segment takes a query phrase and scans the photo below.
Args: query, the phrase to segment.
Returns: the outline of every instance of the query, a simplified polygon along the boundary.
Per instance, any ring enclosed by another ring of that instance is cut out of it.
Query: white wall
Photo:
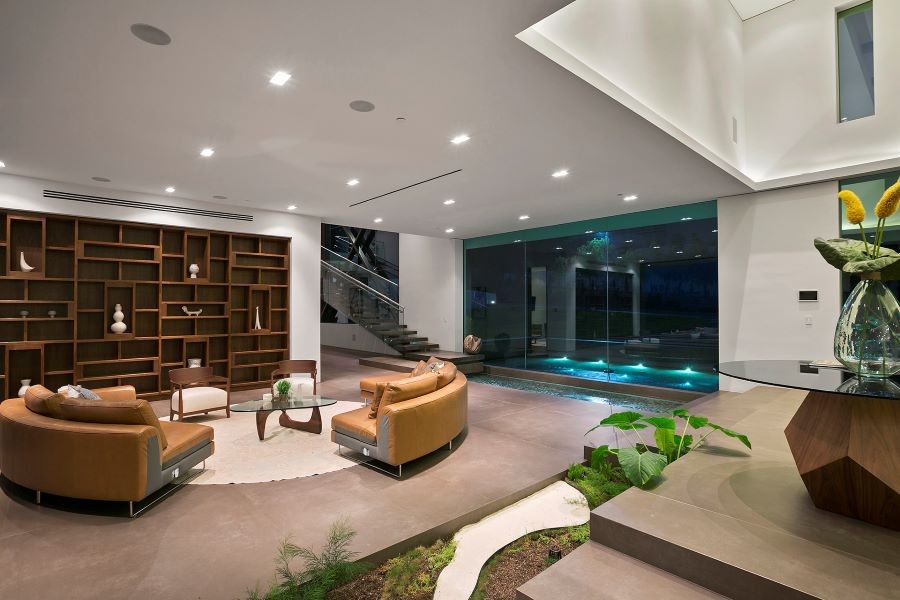
[[[383,355],[398,355],[399,353],[385,343],[381,339],[359,325],[354,323],[321,323],[321,345]]]
[[[190,227],[239,233],[254,233],[291,238],[291,315],[291,358],[320,360],[320,331],[319,324],[320,302],[320,218],[196,202],[175,198],[133,193],[102,188],[0,174],[0,209],[31,211],[183,227]],[[131,208],[93,204],[42,197],[45,189],[116,198],[137,201],[253,215],[255,221],[247,222]]]
[[[794,0],[744,22],[743,46],[745,74],[747,149],[743,170],[753,178],[771,180],[800,175],[807,181],[823,178],[820,172],[850,166],[855,167],[829,174],[835,176],[859,173],[897,165],[900,154],[900,101],[900,79],[897,75],[900,65],[900,2],[893,0],[874,1],[874,34],[876,115],[838,124],[835,9],[848,6],[848,0]]]
[[[841,306],[839,272],[824,261],[812,245],[815,237],[838,237],[837,182],[826,182],[811,185],[754,193],[722,199],[718,202],[718,248],[720,361],[755,359],[826,359],[832,357],[834,328]],[[724,390],[744,391],[753,385],[722,376],[719,387]],[[798,302],[796,293],[801,290],[819,290],[819,302]],[[812,326],[804,325],[805,317],[812,317]]]
[[[400,233],[400,254],[400,304],[404,307],[406,324],[445,350],[462,351],[463,331],[463,246],[461,240],[413,235]]]
[[[732,139],[732,117],[738,118],[739,140],[743,126],[742,21],[727,0],[577,0],[519,34],[518,38],[576,74],[740,179],[740,148]]]

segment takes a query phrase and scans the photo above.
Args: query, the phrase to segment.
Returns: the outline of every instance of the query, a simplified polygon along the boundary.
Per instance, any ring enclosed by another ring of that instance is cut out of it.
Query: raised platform
[[[456,352],[437,349],[429,353],[407,353],[400,356],[381,356],[363,357],[359,359],[359,365],[401,372],[407,372],[413,369],[419,360],[427,360],[432,356],[445,361],[453,362],[461,372],[465,374],[480,373],[484,371],[483,355],[472,355]]]
[[[691,411],[748,435],[754,446],[751,454],[726,438],[709,437],[713,445],[686,457],[667,468],[664,480],[653,490],[631,489],[595,510],[591,518],[591,539],[602,546],[590,545],[585,553],[613,550],[641,562],[635,565],[650,574],[659,570],[728,597],[738,599],[790,599],[805,598],[844,599],[895,598],[900,585],[900,538],[896,532],[815,508],[795,467],[783,430],[806,393],[760,386],[743,395],[723,393],[692,403]],[[579,597],[577,592],[569,593],[572,573],[568,557],[544,573],[546,589],[557,589],[557,597]],[[596,590],[608,585],[608,579],[601,574],[579,571]],[[531,596],[535,600],[550,596]]]

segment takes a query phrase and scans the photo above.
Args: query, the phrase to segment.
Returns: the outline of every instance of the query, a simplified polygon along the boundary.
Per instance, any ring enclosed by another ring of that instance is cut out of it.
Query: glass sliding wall
[[[483,338],[487,364],[607,381],[705,391],[717,390],[718,380],[714,370],[718,356],[717,279],[717,244],[715,206],[713,202],[466,240],[466,331]]]

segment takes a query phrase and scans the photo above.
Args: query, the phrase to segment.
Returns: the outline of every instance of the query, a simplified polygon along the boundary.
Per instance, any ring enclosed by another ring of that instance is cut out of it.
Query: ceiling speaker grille
[[[158,204],[120,199],[71,193],[44,189],[43,197],[105,205],[118,206],[160,212],[167,212],[193,215],[211,218],[245,221],[253,221],[254,217],[250,215],[207,210]]]

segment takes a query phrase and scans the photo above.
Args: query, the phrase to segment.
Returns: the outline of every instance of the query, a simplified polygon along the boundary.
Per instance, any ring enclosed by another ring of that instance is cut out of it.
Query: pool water
[[[515,360],[487,361],[487,364],[538,371],[608,382],[654,386],[701,392],[712,392],[719,389],[718,375],[715,371],[694,369],[690,367],[671,369],[656,368],[639,363],[631,364],[609,364],[603,361],[582,361],[565,357],[552,358],[546,357],[530,357],[526,360]]]
[[[606,405],[616,408],[658,413],[669,413],[673,410],[682,406],[680,402],[655,398],[584,388],[502,376],[483,374],[467,375],[469,382],[479,383],[530,392],[557,396]]]

